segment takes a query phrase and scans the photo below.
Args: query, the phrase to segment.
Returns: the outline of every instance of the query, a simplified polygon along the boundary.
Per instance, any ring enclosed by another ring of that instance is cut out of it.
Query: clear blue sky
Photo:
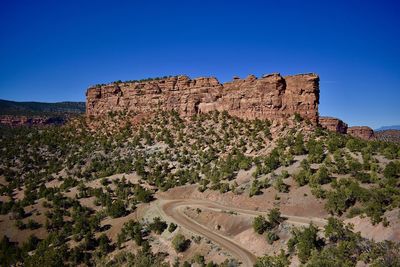
[[[1,0],[0,8],[0,98],[21,101],[84,101],[86,88],[92,84],[167,75],[186,74],[192,77],[205,76],[217,76],[221,82],[229,81],[234,75],[244,77],[249,74],[261,75],[266,73],[279,72],[284,75],[308,72],[319,73],[321,80],[320,114],[340,117],[352,125],[368,125],[375,127],[400,123],[400,4],[396,1],[302,1],[296,0],[288,1],[188,1],[53,1],[11,1]]]

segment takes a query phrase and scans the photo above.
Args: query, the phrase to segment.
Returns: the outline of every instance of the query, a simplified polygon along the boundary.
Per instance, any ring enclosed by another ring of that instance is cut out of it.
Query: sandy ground
[[[256,256],[260,256],[271,250],[264,246],[259,247],[259,244],[266,244],[254,232],[251,227],[251,223],[254,216],[267,214],[262,211],[257,211],[253,209],[247,210],[243,208],[238,208],[230,206],[225,206],[216,202],[208,200],[192,199],[180,199],[176,200],[166,199],[160,199],[159,203],[163,216],[173,220],[180,225],[198,234],[206,237],[228,251],[243,263],[244,266],[253,266],[256,260]],[[298,225],[307,225],[312,222],[321,226],[327,222],[323,219],[312,217],[306,217],[294,216],[283,214],[282,216],[287,217],[287,223]],[[204,216],[196,215],[197,209],[202,210],[213,211],[214,213],[205,214]],[[233,219],[234,214],[241,214],[238,220]]]
[[[192,199],[207,200],[219,203],[228,206],[236,208],[241,208],[249,210],[267,211],[275,207],[279,206],[282,213],[289,215],[307,217],[327,218],[329,215],[324,209],[324,203],[312,195],[309,186],[298,187],[289,179],[284,181],[292,187],[290,193],[279,193],[272,187],[263,190],[263,194],[251,197],[245,194],[239,195],[229,192],[222,194],[216,191],[207,190],[202,193],[197,190],[197,186],[193,185],[178,187],[171,189],[166,192],[162,192],[159,194],[160,198],[167,199],[179,199],[183,198]],[[274,199],[277,194],[281,198],[279,200]]]
[[[386,216],[389,223],[389,227],[384,227],[382,223],[374,225],[370,222],[370,218],[366,217],[362,218],[359,216],[349,219],[345,220],[346,223],[350,223],[354,225],[354,232],[360,232],[362,237],[374,240],[378,242],[382,241],[387,240],[398,242],[400,241],[400,222],[399,217],[400,213],[400,209],[395,209],[385,213],[385,218]]]

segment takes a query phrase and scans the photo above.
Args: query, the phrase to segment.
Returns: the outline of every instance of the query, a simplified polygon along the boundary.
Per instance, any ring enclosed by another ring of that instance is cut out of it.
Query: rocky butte
[[[273,121],[284,121],[296,114],[316,125],[320,125],[329,130],[365,139],[375,138],[372,129],[365,127],[350,127],[339,119],[328,117],[319,117],[318,113],[319,97],[319,76],[313,73],[288,76],[282,76],[277,73],[265,75],[259,79],[250,74],[246,79],[234,78],[231,82],[221,83],[214,77],[204,77],[192,79],[186,76],[177,76],[145,81],[117,82],[106,85],[91,86],[86,93],[86,113],[88,117],[95,118],[113,112],[123,111],[138,115],[148,116],[160,110],[168,111],[175,110],[183,117],[187,117],[216,110],[221,111],[227,111],[230,115],[245,119],[267,119]]]
[[[328,129],[328,130],[344,134],[346,134],[348,130],[348,126],[346,123],[339,119],[332,117],[319,117],[319,124],[324,128]]]
[[[88,88],[86,95],[86,111],[87,115],[96,117],[114,111],[126,111],[136,114],[150,114],[160,110],[176,110],[181,116],[186,117],[215,110],[226,111],[231,115],[247,119],[255,119],[284,120],[297,113],[302,117],[309,120],[314,124],[318,124],[319,84],[319,77],[315,74],[303,74],[283,77],[279,74],[270,74],[257,79],[253,74],[244,79],[235,78],[233,81],[221,84],[215,77],[190,79],[186,76],[169,77],[164,79],[142,82],[132,82],[118,83]]]

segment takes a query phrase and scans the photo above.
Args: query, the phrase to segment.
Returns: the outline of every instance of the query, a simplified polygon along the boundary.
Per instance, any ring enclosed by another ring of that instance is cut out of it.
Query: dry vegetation
[[[172,199],[205,200],[220,204],[233,209],[198,206],[184,209],[181,213],[215,233],[234,242],[257,257],[255,266],[286,266],[303,264],[307,266],[399,266],[399,252],[400,230],[398,217],[400,201],[400,146],[392,143],[360,140],[328,132],[312,126],[297,116],[285,125],[266,121],[247,121],[231,117],[226,113],[213,112],[182,120],[176,112],[157,114],[140,122],[133,121],[127,114],[110,114],[102,120],[89,122],[82,118],[74,120],[65,126],[44,128],[0,128],[0,231],[3,236],[0,246],[0,265],[7,266],[21,264],[28,266],[96,265],[119,266],[191,266],[236,266],[242,260],[216,242],[178,224],[163,211],[162,204]]]

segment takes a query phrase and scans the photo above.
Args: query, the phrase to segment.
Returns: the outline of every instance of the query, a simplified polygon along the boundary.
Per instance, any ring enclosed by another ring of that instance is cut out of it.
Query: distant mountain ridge
[[[378,131],[393,130],[400,130],[400,125],[393,125],[391,126],[383,126],[379,128],[374,130],[374,131]]]
[[[71,114],[80,114],[85,112],[85,102],[59,102],[55,103],[33,102],[20,102],[5,100],[0,99],[0,115],[25,116],[57,116]]]

